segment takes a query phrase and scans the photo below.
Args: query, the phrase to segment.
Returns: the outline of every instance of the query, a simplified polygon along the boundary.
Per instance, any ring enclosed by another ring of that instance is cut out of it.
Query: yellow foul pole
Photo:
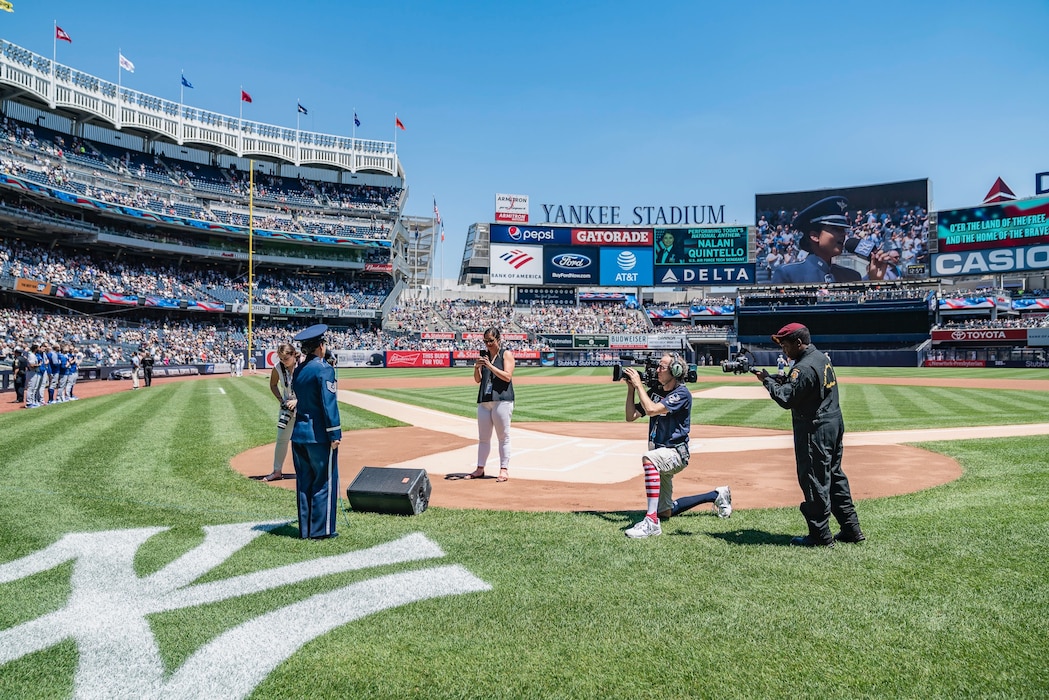
[[[252,358],[253,348],[253,338],[252,334],[253,324],[253,292],[254,284],[253,261],[253,204],[254,182],[254,161],[249,159],[249,239],[248,262],[248,310],[247,343],[248,359]]]

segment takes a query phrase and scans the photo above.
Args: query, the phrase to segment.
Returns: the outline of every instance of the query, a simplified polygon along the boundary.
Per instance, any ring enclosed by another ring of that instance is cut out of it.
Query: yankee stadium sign
[[[646,205],[634,206],[628,213],[629,221],[623,221],[621,208],[615,205],[565,204],[541,204],[545,223],[593,226],[686,226],[708,224],[721,224],[725,222],[724,205],[676,205],[666,206]]]

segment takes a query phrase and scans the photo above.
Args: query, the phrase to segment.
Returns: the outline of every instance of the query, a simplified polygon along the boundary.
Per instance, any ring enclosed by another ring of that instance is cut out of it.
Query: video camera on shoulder
[[[753,365],[752,361],[753,355],[750,351],[744,348],[731,359],[720,362],[721,370],[726,373],[743,374],[750,372]]]
[[[622,367],[643,366],[643,370],[639,370],[639,374],[644,385],[650,390],[658,390],[662,386],[658,378],[658,368],[661,356],[651,356],[644,358],[637,358],[627,355],[622,355],[619,363],[613,366],[612,381],[619,381],[623,380]],[[677,380],[682,383],[697,381],[698,377],[695,365],[687,365],[684,375]]]

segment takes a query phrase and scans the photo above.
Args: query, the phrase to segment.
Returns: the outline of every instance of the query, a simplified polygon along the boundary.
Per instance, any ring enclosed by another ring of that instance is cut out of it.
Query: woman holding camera
[[[490,327],[484,331],[485,350],[482,350],[474,365],[474,380],[479,386],[477,401],[478,434],[479,438],[476,470],[464,478],[471,479],[484,478],[485,466],[491,450],[491,437],[494,430],[499,441],[500,468],[497,482],[507,482],[510,453],[510,426],[514,403],[514,391],[512,381],[515,364],[513,353],[501,346],[501,334],[498,328]]]
[[[271,371],[270,390],[280,403],[280,412],[278,416],[278,430],[274,456],[273,471],[261,480],[268,482],[284,479],[282,467],[288,453],[290,441],[295,422],[295,410],[297,403],[292,386],[292,377],[300,355],[292,344],[284,343],[278,346],[277,355],[279,362]]]

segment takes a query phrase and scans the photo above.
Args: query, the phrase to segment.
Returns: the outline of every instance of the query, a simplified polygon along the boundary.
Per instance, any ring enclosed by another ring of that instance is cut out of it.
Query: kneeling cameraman
[[[661,534],[660,516],[667,518],[702,503],[714,502],[719,517],[728,517],[731,513],[731,495],[728,486],[720,487],[708,493],[672,501],[673,476],[687,466],[689,458],[688,448],[692,399],[691,391],[681,382],[689,369],[681,357],[669,354],[664,354],[656,368],[656,385],[647,393],[637,369],[626,367],[621,373],[627,384],[625,419],[630,423],[645,415],[649,417],[649,450],[641,457],[645,475],[646,517],[625,532],[630,538],[644,538]]]

